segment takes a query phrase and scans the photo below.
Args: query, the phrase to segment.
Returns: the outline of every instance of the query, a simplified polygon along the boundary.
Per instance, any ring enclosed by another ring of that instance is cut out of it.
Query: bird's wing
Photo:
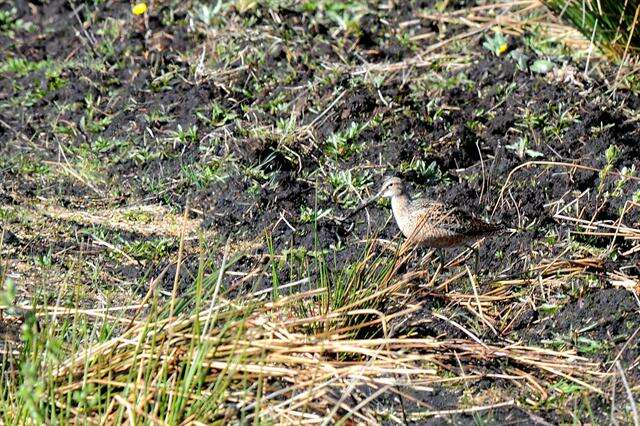
[[[428,222],[430,225],[455,234],[462,234],[466,235],[473,234],[481,234],[495,231],[501,228],[496,225],[490,224],[474,216],[463,210],[449,206],[443,203],[427,199],[418,199],[412,200],[413,214],[419,228],[422,223]]]

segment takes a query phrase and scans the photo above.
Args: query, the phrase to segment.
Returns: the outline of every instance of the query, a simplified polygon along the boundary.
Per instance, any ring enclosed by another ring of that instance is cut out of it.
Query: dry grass
[[[82,310],[53,307],[38,310],[38,317],[52,325],[45,331],[56,334],[55,323],[66,316],[85,319],[88,323],[117,322],[121,331],[107,340],[79,348],[54,365],[42,365],[49,388],[45,397],[52,410],[96,424],[118,423],[124,420],[168,424],[193,420],[224,423],[233,419],[259,419],[287,423],[361,422],[373,424],[383,417],[402,423],[398,399],[415,404],[411,419],[448,414],[430,408],[411,396],[411,392],[432,390],[435,385],[466,386],[490,377],[513,385],[519,397],[452,411],[463,413],[547,400],[555,392],[554,385],[559,379],[578,385],[585,393],[604,395],[605,367],[571,351],[557,351],[504,340],[501,336],[509,331],[523,288],[529,288],[533,304],[538,287],[551,287],[586,274],[599,263],[595,259],[548,261],[533,268],[540,276],[536,283],[526,279],[498,280],[484,285],[492,289],[484,294],[466,294],[445,289],[464,275],[445,280],[438,274],[422,270],[403,274],[397,272],[407,257],[373,259],[368,255],[344,284],[357,282],[373,264],[383,278],[373,287],[354,284],[340,305],[333,305],[327,285],[273,299],[265,298],[271,291],[256,291],[240,300],[227,298],[222,290],[226,267],[223,262],[216,276],[200,277],[189,300],[180,300],[172,316],[170,300],[162,306],[154,295],[142,305],[123,307],[131,314],[119,317],[116,310]],[[412,327],[404,322],[422,308],[427,294],[432,298],[444,298],[481,318],[481,329],[493,329],[494,338],[481,338],[466,326],[436,311],[432,315],[462,330],[469,338],[451,339],[413,337]],[[46,347],[32,346],[32,353],[46,358]],[[131,313],[144,309],[145,317],[137,320]]]

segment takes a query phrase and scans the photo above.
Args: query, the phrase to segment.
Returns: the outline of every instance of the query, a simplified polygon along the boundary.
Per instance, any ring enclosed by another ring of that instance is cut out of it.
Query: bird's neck
[[[392,197],[391,202],[393,212],[395,217],[401,217],[405,215],[408,209],[410,202],[409,197],[405,194],[401,194]]]

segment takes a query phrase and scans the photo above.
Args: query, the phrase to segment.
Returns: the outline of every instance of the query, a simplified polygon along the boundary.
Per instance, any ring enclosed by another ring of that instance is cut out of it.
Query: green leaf
[[[0,293],[0,305],[7,306],[12,306],[15,299],[16,293],[16,287],[12,279],[8,278],[5,282],[4,289]]]
[[[605,156],[607,164],[612,164],[616,162],[620,155],[620,152],[616,145],[610,145],[605,152]]]
[[[556,304],[550,303],[545,303],[541,305],[540,304],[539,309],[540,311],[546,314],[553,314],[559,310],[560,308],[561,307]]]
[[[541,74],[545,74],[549,72],[555,67],[554,63],[548,60],[544,60],[538,59],[540,60],[537,60],[531,65],[530,70],[533,72]]]
[[[553,385],[553,388],[565,394],[570,394],[582,391],[583,390],[582,386],[562,380]]]
[[[528,149],[525,151],[528,156],[532,158],[538,158],[543,156],[544,154],[538,151]]]
[[[604,349],[606,345],[601,342],[584,337],[580,336],[577,340],[578,351],[581,353],[590,354],[594,354],[598,353]]]
[[[485,40],[487,40],[483,43],[483,47],[492,52],[497,56],[501,55],[508,49],[508,45],[507,40],[500,32],[496,32],[494,37],[486,36]]]
[[[520,51],[515,50],[511,52],[510,52],[508,56],[512,58],[512,59],[516,61],[517,68],[522,71],[526,71],[527,69],[527,63],[529,59],[529,57],[525,54]]]

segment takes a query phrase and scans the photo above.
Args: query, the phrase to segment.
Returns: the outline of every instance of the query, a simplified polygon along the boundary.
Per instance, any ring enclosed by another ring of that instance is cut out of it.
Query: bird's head
[[[401,179],[397,177],[391,177],[384,182],[378,194],[379,197],[392,197],[400,195],[404,192],[404,185]]]

